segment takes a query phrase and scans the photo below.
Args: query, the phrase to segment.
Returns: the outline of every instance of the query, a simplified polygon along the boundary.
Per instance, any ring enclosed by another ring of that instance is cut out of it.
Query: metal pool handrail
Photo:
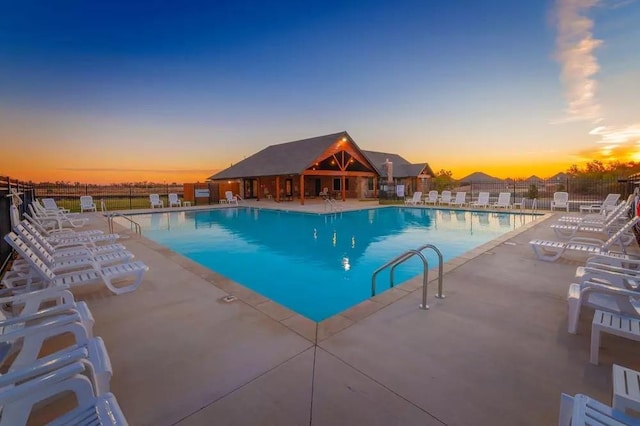
[[[376,278],[378,273],[391,266],[390,279],[391,287],[394,287],[394,273],[395,267],[414,256],[419,256],[422,260],[424,269],[423,276],[423,292],[422,303],[420,306],[421,309],[429,309],[429,307],[426,303],[427,295],[428,273],[428,262],[426,258],[422,253],[423,250],[429,248],[435,251],[438,256],[439,264],[438,291],[437,298],[444,299],[445,297],[443,293],[443,257],[441,251],[435,246],[431,244],[426,244],[416,249],[409,250],[386,263],[377,269],[372,276],[372,288],[371,297],[375,296],[376,288]]]
[[[114,229],[113,225],[113,221],[114,217],[121,217],[127,220],[133,224],[134,228],[136,234],[141,235],[141,232],[142,233],[140,224],[135,221],[128,216],[126,215],[115,212],[112,212],[107,214],[108,221],[109,227],[109,233],[113,233]]]
[[[336,204],[336,200],[335,199],[327,198],[323,201],[325,201],[325,211],[327,210],[327,206],[329,206],[329,210],[334,212],[343,210],[341,208],[341,207]]]

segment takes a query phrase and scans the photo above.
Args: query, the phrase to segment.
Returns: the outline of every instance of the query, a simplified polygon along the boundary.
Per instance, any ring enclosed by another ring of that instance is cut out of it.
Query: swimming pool
[[[428,243],[436,245],[443,253],[445,262],[503,234],[534,220],[536,215],[396,207],[387,207],[332,214],[314,214],[252,208],[230,208],[201,211],[186,211],[137,215],[136,220],[143,227],[143,235],[314,321],[321,321],[363,301],[370,296],[372,272],[397,255]],[[398,283],[422,273],[422,263],[416,257],[399,266],[395,272],[395,282]],[[377,293],[389,288],[388,270],[378,276]],[[435,254],[426,251],[430,266],[438,266]]]

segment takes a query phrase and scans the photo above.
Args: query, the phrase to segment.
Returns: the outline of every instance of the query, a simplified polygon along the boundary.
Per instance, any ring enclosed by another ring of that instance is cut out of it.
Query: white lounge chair
[[[35,234],[39,233],[48,242],[57,249],[65,247],[68,248],[81,246],[90,249],[97,249],[99,243],[107,243],[111,244],[120,238],[119,234],[106,234],[99,230],[92,230],[73,232],[74,231],[64,232],[51,232],[47,235],[45,234],[46,230],[37,224],[37,222],[23,222],[21,223],[30,233]],[[29,215],[25,213],[25,218],[30,219]]]
[[[66,272],[79,269],[84,269],[88,267],[99,268],[112,264],[129,262],[135,257],[131,252],[124,250],[116,251],[100,254],[81,254],[74,256],[68,255],[61,257],[55,257],[48,252],[31,234],[27,233],[26,236],[14,234],[8,238],[17,238],[29,246],[34,253],[55,273]],[[12,270],[20,269],[24,270],[30,267],[29,263],[23,259],[17,259],[12,266]]]
[[[232,191],[225,191],[225,195],[226,201],[228,204],[235,203],[237,206],[238,204],[238,197],[234,196]]]
[[[443,205],[445,204],[448,205],[451,203],[452,195],[451,191],[445,191],[447,190],[443,191],[442,192],[440,198],[440,204]]]
[[[118,295],[133,291],[141,284],[143,275],[149,268],[143,263],[139,261],[108,266],[103,268],[93,267],[88,267],[82,270],[61,274],[56,274],[25,244],[12,232],[5,236],[5,240],[28,262],[33,272],[33,279],[28,283],[42,281],[42,287],[61,285],[72,287],[79,285],[98,283],[103,282],[111,292]],[[118,286],[114,285],[114,281],[118,281],[123,279],[133,279],[133,283],[126,286]]]
[[[31,205],[39,215],[44,216],[58,216],[65,217],[68,215],[74,216],[78,213],[68,213],[71,212],[67,209],[62,209],[58,208],[55,202],[52,198],[47,198],[39,200],[37,198]]]
[[[112,370],[110,360],[102,339],[98,337],[91,337],[90,333],[81,322],[81,318],[78,312],[68,311],[56,315],[52,315],[45,311],[41,311],[34,314],[20,316],[8,319],[0,319],[0,343],[5,348],[2,361],[8,369],[10,373],[22,370],[42,360],[41,354],[44,342],[57,336],[72,335],[74,339],[74,344],[63,348],[48,356],[51,358],[63,356],[78,348],[83,348],[86,352],[86,357],[91,364],[95,389],[101,393],[108,392]],[[0,381],[7,378],[1,376]]]
[[[488,192],[479,192],[477,201],[473,202],[470,206],[473,207],[481,207],[485,208],[489,206],[490,193]]]
[[[107,253],[121,251],[125,251],[126,247],[121,244],[106,244],[89,247],[83,244],[76,244],[65,247],[63,246],[54,247],[45,237],[36,230],[27,222],[23,221],[14,228],[15,232],[23,237],[28,239],[29,235],[33,236],[38,243],[52,256],[55,258],[62,258],[70,256],[94,256]]]
[[[438,195],[439,197],[438,191],[434,190],[430,190],[432,191],[429,191],[428,196],[425,198],[424,203],[425,205],[434,204],[432,205],[437,205],[438,201]]]
[[[619,244],[623,252],[626,253],[623,240],[625,234],[640,221],[640,217],[636,216],[627,222],[606,241],[592,238],[574,237],[565,242],[544,240],[533,240],[529,242],[538,259],[546,261],[556,261],[565,251],[570,250],[582,252],[593,255],[604,254],[608,253],[614,244]]]
[[[561,397],[558,426],[607,426],[640,425],[640,421],[638,418],[629,416],[585,395],[578,394],[573,397],[563,393]]]
[[[169,207],[181,207],[182,205],[181,199],[180,201],[177,193],[169,193],[168,195],[168,199]]]
[[[608,221],[620,212],[630,209],[634,201],[634,194],[631,194],[626,201],[619,204],[605,214],[596,213],[592,214],[563,216],[557,220],[560,222],[573,223],[588,223],[601,224]]]
[[[48,237],[54,235],[83,235],[103,233],[102,231],[96,230],[77,230],[69,228],[48,228],[44,226],[41,222],[34,218],[28,213],[24,213],[24,218],[35,228],[44,235]],[[19,214],[17,213],[17,209],[11,205],[12,215],[15,210],[15,217],[19,218]],[[19,219],[13,222],[18,223]]]
[[[81,212],[87,212],[91,211],[96,212],[97,210],[96,204],[93,201],[93,200],[92,196],[85,195],[80,197],[80,206]]]
[[[588,262],[583,266],[576,267],[575,279],[581,284],[587,282],[593,282],[614,287],[627,289],[636,291],[640,290],[640,270],[636,269],[631,269],[594,262]],[[639,264],[636,260],[635,265]]]
[[[29,206],[31,211],[32,210],[41,218],[46,218],[57,217],[64,220],[67,219],[72,219],[78,221],[89,221],[85,218],[79,218],[79,213],[74,213],[70,212],[70,210],[57,207],[54,199],[50,198],[41,199],[42,203],[37,199]]]
[[[610,235],[619,229],[628,219],[626,210],[617,211],[616,215],[608,216],[609,220],[603,223],[591,222],[582,222],[572,223],[560,222],[551,225],[551,228],[559,238],[570,238],[579,233],[604,233]],[[635,238],[631,233],[631,239]]]
[[[503,208],[507,209],[512,208],[511,201],[511,193],[507,192],[500,192],[498,198],[497,202],[493,204],[493,207],[498,208]]]
[[[462,191],[457,191],[456,194],[455,199],[449,202],[451,203],[448,203],[452,206],[463,206],[467,204],[466,201],[466,192]]]
[[[322,198],[328,198],[329,196],[329,192],[328,187],[324,187],[322,191],[320,192],[319,192],[318,196]]]
[[[55,199],[51,198],[42,198],[41,201],[45,209],[56,213],[68,213],[71,211],[68,209],[58,207],[56,202]]]
[[[164,204],[162,200],[160,199],[159,194],[151,194],[149,195],[150,201],[150,207],[153,208],[157,207],[162,208],[164,207]]]
[[[608,312],[611,312],[637,318],[640,317],[640,307],[638,299],[638,291],[589,281],[579,283],[572,283],[569,288],[567,295],[568,311],[568,332],[575,335],[582,305]]]
[[[567,213],[569,210],[569,196],[568,192],[555,192],[553,198],[551,202],[551,212],[555,209],[566,209]]]
[[[66,228],[79,228],[84,226],[88,220],[87,218],[80,218],[62,213],[48,213],[42,210],[38,211],[34,208],[34,204],[32,204],[28,207],[31,213],[31,217],[38,221],[44,228],[62,230]]]
[[[42,319],[68,313],[78,313],[79,320],[87,332],[88,337],[93,337],[93,328],[95,321],[86,303],[82,301],[76,302],[72,293],[66,287],[57,287],[27,292],[16,292],[11,289],[6,288],[1,290],[2,296],[0,299],[0,315],[8,326],[16,318],[23,318]]]
[[[412,198],[406,198],[404,202],[407,205],[414,205],[414,206],[421,202],[422,198],[422,192],[420,191],[415,191]]]
[[[70,411],[55,419],[49,425],[53,426],[68,425],[101,425],[124,426],[128,424],[113,394],[108,392],[97,396],[89,378],[79,374],[85,370],[86,364],[78,362],[73,362],[47,374],[42,374],[36,377],[13,386],[7,386],[0,391],[0,403],[3,407],[2,416],[0,420],[0,426],[23,425],[27,423],[34,407],[39,403],[70,392],[74,395],[77,406]]]
[[[607,195],[607,196],[603,202],[580,207],[580,211],[588,210],[586,211],[594,212],[597,214],[603,215],[614,209],[619,199],[621,194],[611,193]]]

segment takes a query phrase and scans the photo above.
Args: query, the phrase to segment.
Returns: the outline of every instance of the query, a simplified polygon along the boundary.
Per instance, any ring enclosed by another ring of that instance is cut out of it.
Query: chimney
[[[392,184],[393,182],[393,163],[387,158],[384,164],[385,168],[387,172],[387,180],[388,184]]]

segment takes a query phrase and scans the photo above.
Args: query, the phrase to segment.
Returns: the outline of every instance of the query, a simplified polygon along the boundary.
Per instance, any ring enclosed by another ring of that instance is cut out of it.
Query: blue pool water
[[[250,208],[234,208],[199,211],[160,213],[135,216],[143,229],[143,235],[315,321],[321,321],[370,297],[372,272],[401,253],[428,243],[435,245],[444,253],[444,262],[535,219],[534,215],[411,208],[388,207],[328,215],[289,212]],[[398,283],[422,273],[422,263],[416,257],[399,266],[395,272],[395,282]],[[389,289],[389,274],[386,270],[377,277],[377,293]],[[430,267],[437,266],[435,254],[427,250]]]

